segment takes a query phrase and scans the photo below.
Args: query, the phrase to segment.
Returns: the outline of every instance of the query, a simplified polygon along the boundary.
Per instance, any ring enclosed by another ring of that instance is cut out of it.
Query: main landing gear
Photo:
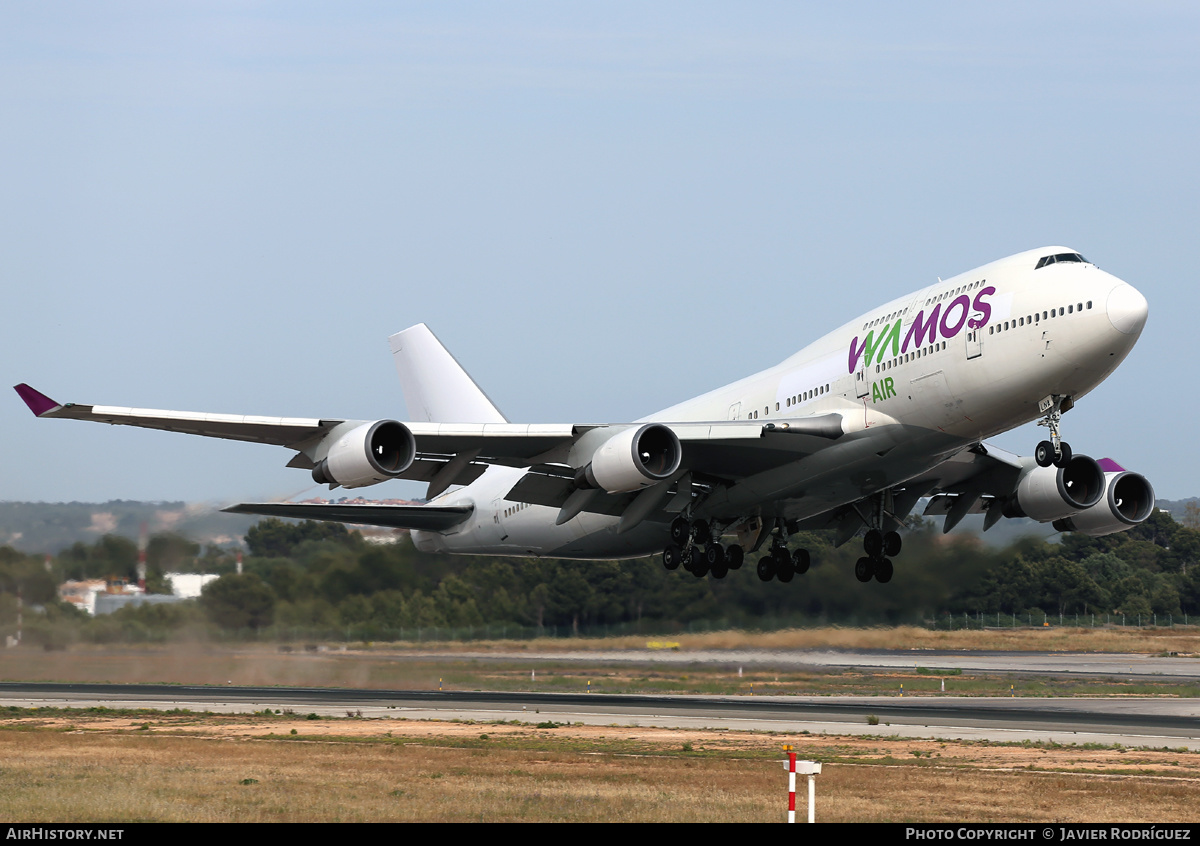
[[[1037,464],[1042,467],[1056,466],[1062,468],[1071,461],[1072,453],[1070,445],[1060,439],[1060,423],[1063,410],[1062,405],[1066,397],[1059,395],[1053,395],[1040,403],[1040,408],[1047,413],[1044,418],[1038,421],[1038,426],[1046,426],[1050,431],[1050,439],[1042,441],[1036,446],[1034,456]]]
[[[691,522],[679,516],[671,523],[671,541],[662,554],[663,565],[669,570],[675,570],[682,564],[687,571],[699,579],[709,575],[717,579],[723,579],[730,570],[740,569],[744,560],[744,550],[737,543],[724,548],[714,539],[708,523],[703,520]]]
[[[806,549],[798,549],[794,552],[790,552],[784,543],[776,541],[769,553],[759,560],[757,567],[757,574],[762,581],[770,581],[775,578],[784,583],[792,582],[794,575],[802,575],[807,572],[810,566],[810,555]]]
[[[806,549],[798,549],[793,552],[789,551],[786,541],[787,537],[784,527],[780,526],[777,530],[769,553],[759,560],[757,567],[757,575],[764,582],[776,579],[783,583],[790,583],[795,575],[802,575],[808,571],[811,561],[809,553]]]
[[[902,547],[902,540],[899,534],[893,530],[885,533],[878,529],[870,529],[864,538],[864,550],[866,555],[857,560],[855,567],[855,576],[861,582],[869,582],[872,578],[881,583],[886,583],[891,580],[894,570],[890,557],[898,555]]]

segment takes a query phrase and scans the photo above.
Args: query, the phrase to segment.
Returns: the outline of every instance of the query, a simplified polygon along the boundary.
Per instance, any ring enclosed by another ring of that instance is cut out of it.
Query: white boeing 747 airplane
[[[285,446],[296,453],[287,466],[308,470],[318,483],[355,489],[398,478],[429,482],[427,505],[255,503],[232,506],[226,511],[408,528],[418,549],[453,553],[605,559],[661,554],[665,567],[721,578],[767,544],[756,568],[760,579],[786,582],[809,568],[809,552],[788,547],[789,536],[803,529],[834,529],[838,545],[863,532],[864,553],[854,569],[860,581],[890,581],[903,522],[920,500],[928,498],[925,515],[944,515],[946,532],[969,513],[985,513],[985,530],[1005,515],[1052,523],[1060,530],[1100,535],[1127,529],[1150,516],[1155,496],[1146,479],[1109,461],[1074,454],[1060,435],[1061,416],[1107,377],[1133,348],[1147,320],[1147,301],[1137,290],[1065,247],[1046,247],[1005,258],[886,303],[822,337],[778,365],[629,424],[510,424],[423,323],[392,336],[390,342],[412,421],[272,418],[57,403],[24,384],[15,388],[37,417],[89,420]],[[1050,431],[1029,458],[987,446],[986,438],[1038,419]]]

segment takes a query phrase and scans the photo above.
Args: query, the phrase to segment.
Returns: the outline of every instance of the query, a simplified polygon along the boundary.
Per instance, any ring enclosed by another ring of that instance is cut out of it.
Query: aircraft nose
[[[1144,326],[1148,315],[1148,304],[1146,298],[1136,289],[1125,282],[1112,289],[1108,297],[1106,307],[1108,317],[1112,325],[1120,332],[1127,335],[1138,335]]]

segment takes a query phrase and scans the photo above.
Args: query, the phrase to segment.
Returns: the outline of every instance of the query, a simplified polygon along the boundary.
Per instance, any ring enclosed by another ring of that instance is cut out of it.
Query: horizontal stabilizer
[[[224,512],[251,514],[294,519],[306,519],[436,532],[448,530],[467,520],[473,511],[473,506],[417,506],[372,504],[267,503],[244,503],[224,508]]]

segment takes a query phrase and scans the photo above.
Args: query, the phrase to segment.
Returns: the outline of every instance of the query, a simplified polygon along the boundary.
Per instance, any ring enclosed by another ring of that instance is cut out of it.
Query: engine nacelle
[[[1153,511],[1155,503],[1154,491],[1149,482],[1139,474],[1127,471],[1105,472],[1106,487],[1105,495],[1097,504],[1077,514],[1055,521],[1053,526],[1060,531],[1074,531],[1096,537],[1126,530],[1146,520]]]
[[[637,428],[631,427],[621,431],[601,444],[581,474],[588,484],[611,493],[629,492],[648,487],[670,477],[680,467],[682,448],[677,436],[669,427],[659,424],[647,424]]]
[[[409,428],[394,420],[381,420],[373,423],[365,423],[337,437],[330,446],[325,458],[319,462],[311,473],[316,483],[349,488],[368,486],[399,477],[413,462],[416,452],[415,439]]]
[[[1077,514],[1093,506],[1102,499],[1105,488],[1104,474],[1097,462],[1088,456],[1076,455],[1063,468],[1034,466],[1019,479],[1014,498],[1010,499],[1004,513],[1010,517],[1026,516],[1040,522],[1048,522]]]

